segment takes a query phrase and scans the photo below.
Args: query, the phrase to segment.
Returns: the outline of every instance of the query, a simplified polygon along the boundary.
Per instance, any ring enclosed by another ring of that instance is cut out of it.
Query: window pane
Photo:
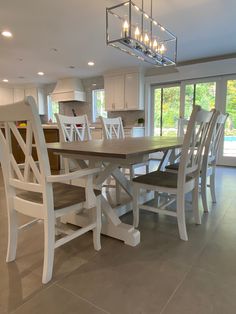
[[[184,115],[185,119],[189,119],[192,111],[194,100],[194,84],[189,84],[191,85],[186,85],[185,90],[185,111]]]
[[[206,83],[197,83],[196,86],[196,93],[195,104],[198,105],[199,105],[204,109],[209,111],[215,107],[215,99],[216,83],[214,82],[208,82]]]
[[[177,122],[179,117],[180,97],[180,86],[173,86],[175,87],[156,88],[154,91],[154,135],[173,136],[177,136]],[[161,98],[163,92],[163,100]],[[162,107],[161,105],[162,102]]]
[[[93,118],[94,122],[96,121],[99,116],[106,117],[107,117],[107,113],[105,110],[105,94],[104,90],[100,90],[102,89],[98,90],[94,90],[93,93]]]
[[[226,108],[226,112],[229,113],[228,119],[227,119],[225,128],[224,145],[224,150],[223,155],[225,156],[232,157],[236,157],[236,80],[229,80],[227,83],[227,93]]]
[[[186,85],[185,92],[185,112],[184,117],[188,120],[190,116],[192,111],[193,105],[195,102],[195,105],[199,105],[204,109],[209,111],[210,110],[215,107],[215,99],[216,83],[214,82],[208,82],[204,83],[199,83]],[[195,93],[195,101],[194,98],[194,85],[196,90]]]
[[[177,134],[177,125],[179,116],[180,98],[180,88],[178,85],[177,87],[173,87],[163,88],[163,101],[162,122],[162,135],[165,136],[176,136]]]
[[[161,88],[159,88],[154,90],[154,135],[159,136],[160,134],[160,127],[161,109]]]

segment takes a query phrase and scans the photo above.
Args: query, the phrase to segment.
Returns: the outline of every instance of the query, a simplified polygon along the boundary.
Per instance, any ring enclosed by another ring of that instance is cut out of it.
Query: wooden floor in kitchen
[[[0,173],[0,313],[33,314],[43,313],[48,314],[95,314],[102,313],[125,314],[155,314],[159,313],[168,314],[236,314],[236,168],[219,167],[217,171],[217,204],[211,206],[211,213],[202,215],[202,226],[195,226],[189,204],[187,211],[187,224],[189,239],[188,243],[181,241],[178,236],[177,224],[175,218],[145,212],[141,212],[141,244],[136,247],[130,247],[117,240],[102,236],[102,251],[94,252],[91,234],[87,234],[56,250],[54,266],[53,280],[48,285],[42,285],[41,280],[43,257],[43,224],[39,223],[19,234],[17,260],[6,265],[5,260],[7,240],[7,217],[2,176]],[[132,215],[129,214],[122,218],[127,222],[132,222]],[[24,216],[18,219],[24,221]]]

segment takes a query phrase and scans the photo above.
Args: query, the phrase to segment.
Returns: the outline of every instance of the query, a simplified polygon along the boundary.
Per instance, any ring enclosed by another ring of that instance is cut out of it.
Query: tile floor
[[[6,265],[5,260],[7,237],[7,221],[2,177],[0,175],[0,313],[31,314],[46,313],[53,314],[91,314],[105,313],[120,314],[150,314],[154,313],[173,314],[236,314],[236,207],[235,203],[236,183],[236,168],[218,168],[217,173],[217,204],[211,207],[211,214],[204,214],[201,226],[195,226],[190,210],[187,211],[189,242],[179,240],[175,218],[142,212],[140,228],[141,234],[141,244],[134,248],[126,246],[122,242],[102,236],[102,250],[98,253],[93,250],[91,234],[87,234],[56,250],[53,279],[48,285],[42,285],[41,278],[43,255],[43,225],[39,223],[32,228],[21,233],[19,237],[17,260]],[[128,222],[132,222],[132,217],[130,213],[122,218]],[[18,217],[23,221],[26,217]]]

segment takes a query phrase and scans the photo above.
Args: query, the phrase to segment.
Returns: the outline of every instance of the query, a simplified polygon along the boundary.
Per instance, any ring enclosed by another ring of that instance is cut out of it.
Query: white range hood
[[[58,81],[54,90],[52,94],[51,93],[51,98],[53,101],[62,102],[72,101],[85,102],[86,100],[86,96],[81,80],[78,78],[66,78],[58,80]]]

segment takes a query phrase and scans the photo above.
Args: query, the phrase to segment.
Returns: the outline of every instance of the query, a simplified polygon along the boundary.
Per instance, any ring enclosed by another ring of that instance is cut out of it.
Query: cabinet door
[[[115,110],[117,111],[124,110],[124,76],[122,75],[118,75],[120,76],[115,76],[113,77],[114,95],[114,102]]]
[[[11,88],[0,88],[0,105],[4,105],[13,103],[13,89]]]
[[[35,100],[36,103],[38,107],[38,113],[42,115],[45,114],[46,111],[45,106],[45,99],[43,89],[33,87],[31,88],[26,88],[25,91],[25,97],[30,96],[32,96]]]
[[[125,109],[128,110],[138,110],[139,108],[139,74],[137,73],[132,73],[128,74],[125,74]]]
[[[26,88],[25,91],[25,97],[30,96],[32,96],[35,100],[36,104],[38,104],[38,97],[37,88],[33,87],[31,88]]]
[[[14,103],[18,102],[23,101],[25,96],[24,89],[16,88],[14,88],[13,93],[13,99]]]
[[[110,111],[114,110],[114,88],[113,81],[111,77],[106,77],[104,80],[105,99],[105,105],[106,111]]]

